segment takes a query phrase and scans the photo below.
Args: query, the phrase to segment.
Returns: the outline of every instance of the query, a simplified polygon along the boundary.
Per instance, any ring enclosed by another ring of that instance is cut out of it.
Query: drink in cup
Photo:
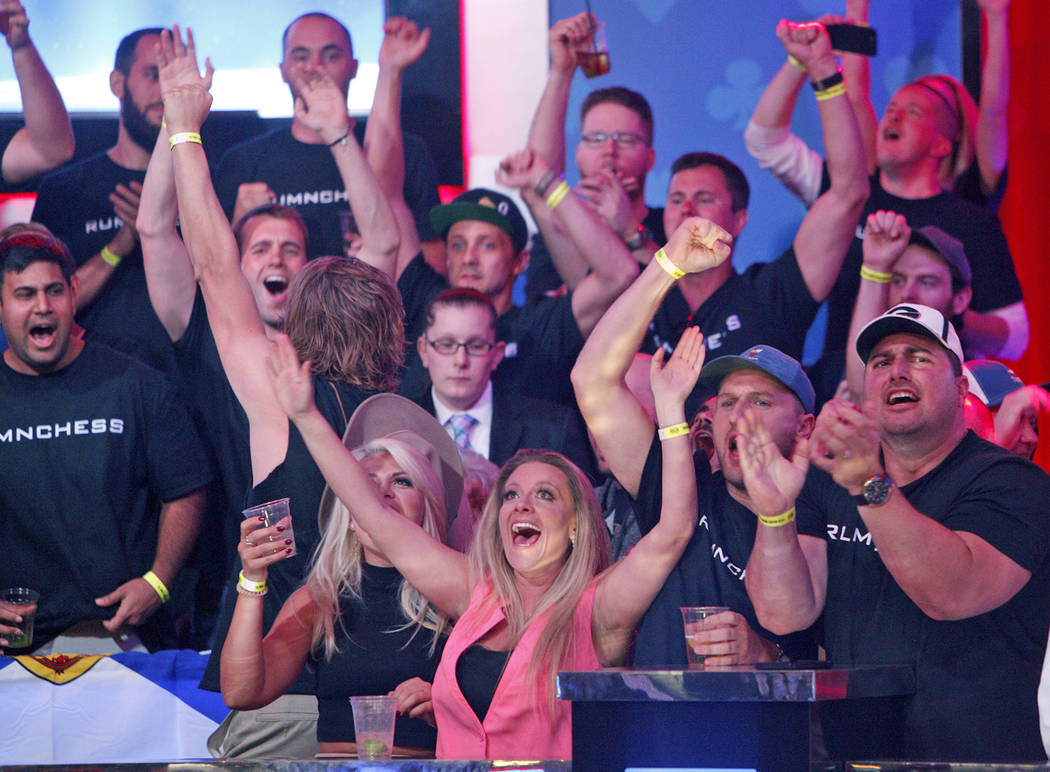
[[[611,68],[609,52],[604,22],[597,22],[591,30],[591,41],[587,48],[576,52],[579,63],[586,77],[591,78],[609,73]]]
[[[288,498],[283,498],[245,509],[241,512],[245,518],[255,518],[262,517],[266,519],[260,524],[259,528],[281,525],[284,529],[280,536],[274,538],[275,543],[279,538],[282,546],[284,539],[291,539],[291,555],[296,555],[296,549]]]
[[[33,640],[36,606],[39,600],[39,593],[31,589],[23,587],[14,587],[0,590],[0,603],[6,610],[14,612],[22,617],[21,630],[20,634],[9,637],[8,648],[25,648],[30,646]],[[18,626],[14,621],[3,619],[4,623],[10,626]]]
[[[680,607],[683,619],[684,635],[688,661],[690,669],[702,669],[707,655],[702,653],[703,644],[699,639],[699,635],[702,629],[703,620],[716,614],[728,611],[728,607],[714,606],[703,606],[699,607],[692,606],[688,607]],[[697,651],[698,647],[701,652]]]
[[[374,696],[350,696],[354,720],[355,738],[359,758],[365,760],[390,759],[392,755],[396,710],[396,697],[392,695],[378,695]]]

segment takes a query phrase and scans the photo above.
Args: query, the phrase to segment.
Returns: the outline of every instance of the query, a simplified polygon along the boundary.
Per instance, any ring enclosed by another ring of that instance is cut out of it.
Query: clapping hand
[[[772,518],[783,514],[793,506],[804,484],[809,465],[809,440],[805,437],[796,437],[791,457],[786,459],[756,410],[748,408],[736,422],[734,428],[738,432],[737,445],[742,476],[747,493],[753,507],[760,515]]]
[[[197,62],[194,38],[191,28],[186,30],[186,43],[183,42],[179,26],[174,24],[172,31],[163,30],[156,48],[160,64],[159,77],[167,127],[170,134],[198,131],[209,113],[212,100],[210,92],[214,71],[209,57],[205,62],[205,73],[201,75]]]
[[[676,416],[666,415],[667,411],[674,410],[684,413],[684,401],[694,389],[705,360],[706,351],[703,341],[703,336],[698,327],[690,326],[683,332],[675,349],[669,360],[665,361],[665,352],[663,348],[657,348],[650,362],[650,381],[659,420],[662,424],[681,420]]]

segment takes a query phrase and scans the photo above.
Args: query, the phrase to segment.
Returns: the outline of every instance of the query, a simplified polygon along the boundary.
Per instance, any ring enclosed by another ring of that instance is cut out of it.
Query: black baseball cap
[[[451,203],[432,208],[430,212],[430,220],[437,233],[443,238],[447,238],[447,232],[454,223],[466,220],[475,220],[490,223],[503,229],[509,236],[516,254],[524,250],[527,243],[528,233],[526,222],[514,200],[502,193],[484,188],[473,188],[456,197]]]

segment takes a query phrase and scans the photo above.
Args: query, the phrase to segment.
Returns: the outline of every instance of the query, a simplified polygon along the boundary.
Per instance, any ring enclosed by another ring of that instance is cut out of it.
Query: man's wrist
[[[836,59],[833,55],[828,54],[806,63],[807,72],[811,80],[815,83],[821,82],[834,75],[841,70]]]

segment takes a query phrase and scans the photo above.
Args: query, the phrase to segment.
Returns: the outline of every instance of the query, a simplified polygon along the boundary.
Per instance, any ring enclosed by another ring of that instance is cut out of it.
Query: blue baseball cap
[[[702,369],[699,378],[702,383],[717,392],[723,379],[732,372],[743,369],[758,370],[775,379],[796,396],[807,413],[813,413],[815,406],[815,391],[809,379],[798,361],[772,346],[764,345],[756,345],[738,355],[728,355],[719,357],[706,364]]]
[[[1023,381],[1014,374],[1012,370],[1002,363],[992,360],[972,360],[964,364],[964,372],[967,376],[970,392],[989,408],[999,406],[1007,395],[1025,386]]]

